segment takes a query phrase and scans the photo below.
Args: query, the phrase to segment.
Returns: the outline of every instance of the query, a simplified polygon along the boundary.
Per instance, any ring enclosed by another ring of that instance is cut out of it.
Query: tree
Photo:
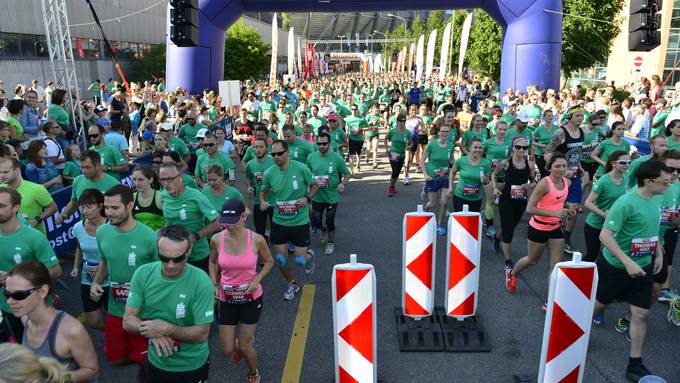
[[[270,67],[271,58],[269,54],[271,46],[262,41],[259,33],[255,30],[246,26],[241,18],[228,29],[225,45],[225,79],[232,80],[244,80],[252,78],[258,78],[266,73]]]
[[[129,81],[142,82],[146,80],[150,80],[154,77],[161,78],[165,78],[166,60],[166,47],[163,43],[155,46],[149,50],[145,51],[140,59],[133,60],[130,67],[130,72],[128,78]]]
[[[469,68],[482,75],[496,79],[500,79],[500,69],[502,45],[502,29],[495,20],[490,17],[485,11],[477,9],[474,16],[473,23],[471,28],[467,51],[464,63],[467,63]],[[460,45],[460,32],[458,32],[457,44]],[[454,50],[458,53],[458,51],[454,46]],[[458,58],[454,63],[458,64]]]

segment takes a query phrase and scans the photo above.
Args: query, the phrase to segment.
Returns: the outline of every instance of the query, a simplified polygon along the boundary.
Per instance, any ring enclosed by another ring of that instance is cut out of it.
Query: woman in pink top
[[[550,158],[546,165],[549,175],[539,181],[529,199],[526,210],[530,214],[534,215],[530,219],[527,234],[527,242],[528,254],[517,262],[510,274],[506,279],[506,288],[511,293],[515,293],[517,277],[523,270],[538,263],[547,243],[550,256],[551,269],[562,258],[564,251],[564,238],[561,227],[561,222],[576,213],[564,207],[570,182],[565,176],[567,168],[567,163],[563,153],[555,152]]]
[[[257,355],[252,345],[253,338],[262,308],[262,288],[260,283],[264,276],[273,268],[274,262],[264,237],[244,227],[246,215],[245,207],[241,201],[234,199],[228,199],[224,202],[219,224],[226,229],[212,236],[210,246],[209,273],[215,287],[215,294],[218,300],[219,333],[221,348],[225,356],[231,356],[234,363],[238,363],[244,357],[250,371],[247,378],[247,383],[259,383],[261,378],[257,369]],[[259,274],[256,270],[258,262],[262,262],[263,266]]]

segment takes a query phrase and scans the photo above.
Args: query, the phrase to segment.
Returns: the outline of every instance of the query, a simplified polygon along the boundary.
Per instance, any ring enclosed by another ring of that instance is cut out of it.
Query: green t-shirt
[[[305,165],[308,155],[315,150],[314,146],[308,142],[304,140],[300,139],[296,139],[292,144],[289,144],[289,153],[290,159],[297,161]]]
[[[501,120],[506,122],[508,125],[509,126],[513,124],[517,119],[517,115],[516,114],[514,115],[506,112],[501,116]]]
[[[93,83],[88,86],[88,90],[92,92],[93,97],[101,97],[101,84],[96,82]]]
[[[662,195],[653,197],[661,200],[661,212],[659,226],[659,241],[662,246],[664,243],[664,236],[667,230],[671,227],[670,225],[673,218],[678,213],[678,204],[680,200],[680,182],[675,182],[667,188],[666,192]]]
[[[508,131],[507,136],[507,140],[508,140],[510,144],[514,138],[520,136],[524,137],[528,140],[528,144],[531,145],[533,139],[531,129],[530,131],[527,127],[521,132],[519,132],[516,128],[512,128]]]
[[[529,117],[529,119],[540,119],[541,115],[541,107],[537,105],[532,105],[530,104],[525,106],[522,110],[523,111],[527,113]]]
[[[334,130],[328,130],[331,137],[331,150],[339,153],[344,159],[344,150],[342,146],[345,142],[346,133],[339,127]]]
[[[72,161],[68,161],[64,164],[63,175],[65,176],[72,177],[74,178],[82,174],[82,171],[80,167],[80,161],[78,160],[70,160]]]
[[[643,163],[651,159],[651,155],[646,155],[637,158],[631,162],[628,169],[629,185],[628,185],[631,189],[637,185],[637,178],[635,174],[642,163]]]
[[[581,162],[588,163],[593,163],[595,162],[591,157],[593,150],[598,147],[599,143],[604,139],[605,135],[600,127],[596,127],[591,130],[586,132],[584,128],[585,135],[582,149],[582,155]],[[594,145],[591,142],[596,141]]]
[[[613,142],[611,138],[610,138],[603,141],[598,144],[598,148],[600,151],[599,157],[606,162],[612,153],[619,150],[622,150],[628,153],[630,149],[630,145],[624,138],[618,145]],[[605,173],[605,168],[601,165],[599,165],[596,175],[598,177]]]
[[[540,124],[533,132],[533,137],[532,141],[539,144],[545,145],[549,144],[555,131],[559,130],[559,126],[553,124],[550,130],[547,130],[543,124]],[[543,155],[543,149],[536,146],[534,154],[537,155]]]
[[[99,147],[92,146],[88,149],[99,153],[101,160],[102,165],[104,168],[109,167],[114,167],[122,165],[126,163],[125,159],[122,155],[120,151],[111,145],[105,144]],[[120,179],[120,173],[111,171],[107,171],[106,174],[107,174],[118,180]]]
[[[215,196],[210,186],[207,186],[202,189],[201,192],[210,202],[212,207],[217,211],[221,211],[223,205],[225,200],[230,199],[234,199],[243,200],[243,195],[235,188],[225,184],[225,192],[220,195]]]
[[[594,185],[592,191],[593,192],[598,194],[598,198],[594,202],[595,206],[604,211],[608,211],[616,200],[627,192],[628,188],[628,177],[624,175],[622,184],[615,184],[608,173],[600,177]],[[597,229],[601,229],[604,221],[604,218],[590,211],[586,219],[586,223],[592,227]]]
[[[508,159],[510,150],[510,141],[506,135],[506,137],[503,144],[497,144],[495,137],[492,137],[484,141],[483,145],[484,153],[485,153],[484,157],[491,161],[491,169],[494,170],[498,164],[499,161]],[[503,172],[497,175],[497,178],[502,178],[506,175],[504,170]]]
[[[17,231],[10,234],[4,234],[0,232],[0,243],[4,244],[0,249],[0,271],[8,272],[19,263],[31,260],[36,260],[42,262],[48,269],[58,264],[58,260],[50,243],[45,234],[27,225],[22,223]],[[11,309],[4,294],[0,294],[0,310],[11,313]]]
[[[390,140],[390,160],[398,160],[392,153],[396,154],[400,157],[405,156],[406,147],[408,143],[412,136],[410,131],[406,129],[400,131],[399,129],[393,128],[387,134],[387,139]]]
[[[129,289],[129,284],[136,269],[144,264],[158,260],[158,252],[156,242],[156,232],[138,221],[133,228],[126,232],[120,231],[117,227],[107,223],[99,227],[95,233],[101,259],[107,262],[107,269],[111,288],[108,301],[108,312],[112,315],[123,318],[125,307],[126,293]]]
[[[380,127],[380,122],[382,118],[382,116],[378,115],[372,116],[374,115],[367,115],[365,118],[366,123],[368,127]],[[371,129],[366,132],[366,134],[369,139],[375,137],[379,136],[379,132],[380,131]]]
[[[339,203],[340,195],[336,189],[342,180],[342,175],[350,172],[343,158],[337,153],[330,151],[324,156],[320,152],[316,151],[307,158],[307,166],[309,167],[316,182],[320,186],[312,201],[317,202],[335,204]]]
[[[24,130],[20,122],[10,115],[6,115],[5,121],[15,128],[17,137],[22,137],[24,134]]]
[[[464,156],[455,160],[454,168],[459,174],[459,179],[454,190],[454,195],[460,198],[470,201],[476,201],[481,200],[483,187],[481,183],[480,173],[487,175],[491,173],[491,162],[483,157],[477,165],[470,164],[468,156]]]
[[[482,143],[487,139],[489,138],[489,131],[486,127],[482,127],[479,133],[474,133],[473,129],[469,129],[464,132],[462,136],[464,141],[465,141],[466,149],[470,150],[469,149],[472,139],[476,138],[481,139]],[[451,133],[449,133],[450,137]]]
[[[326,125],[326,119],[322,117],[318,116],[320,117],[311,117],[307,119],[307,124],[311,125],[313,129],[313,132],[318,132],[319,127],[323,125]]]
[[[187,123],[181,126],[179,132],[180,137],[182,137],[183,141],[188,144],[194,144],[198,143],[198,138],[197,140],[196,135],[200,129],[206,128],[206,126],[197,123],[193,126]]]
[[[680,142],[677,142],[673,141],[672,135],[668,136],[667,135],[668,145],[668,150],[680,150]]]
[[[455,148],[454,144],[446,140],[445,146],[441,147],[438,140],[430,140],[425,149],[428,154],[427,174],[434,179],[444,178],[448,178],[451,158],[451,156]]]
[[[70,120],[69,115],[64,108],[60,106],[55,104],[51,104],[48,108],[47,113],[47,119],[56,121],[60,125],[63,127],[68,125]]]
[[[181,158],[185,158],[183,157],[190,153],[189,149],[184,141],[174,136],[172,136],[168,141],[168,146],[170,150],[178,153],[180,157]]]
[[[133,276],[127,305],[140,311],[145,317],[155,320],[162,320],[181,327],[210,324],[214,321],[214,300],[212,283],[209,276],[202,270],[189,264],[178,278],[168,278],[162,275],[162,262],[153,262],[139,268]],[[148,346],[148,358],[150,363],[163,371],[178,372],[194,370],[205,364],[209,356],[208,339],[197,343],[186,342],[175,340],[173,344],[176,348],[170,356],[158,356],[154,346]]]
[[[22,180],[17,190],[21,196],[21,203],[18,216],[27,222],[35,218],[41,214],[45,208],[53,202],[53,198],[44,186],[28,181],[22,179]],[[46,233],[44,225],[44,222],[42,222],[34,227],[36,229],[44,234]],[[0,184],[0,188],[9,187],[5,184]]]
[[[214,164],[218,164],[222,166],[225,179],[228,175],[231,180],[233,180],[235,173],[235,166],[233,160],[221,151],[216,152],[216,156],[212,158],[208,155],[199,156],[196,163],[195,170],[195,176],[203,180],[203,182],[207,182],[207,170],[210,165]]]
[[[652,127],[651,131],[650,138],[656,136],[654,135],[659,135],[664,134],[665,129],[664,125],[667,117],[670,113],[670,109],[665,109],[657,112],[654,116],[652,122]]]
[[[267,190],[269,195],[273,195],[275,203],[273,206],[274,209],[273,222],[280,225],[290,227],[304,225],[309,222],[309,204],[301,207],[296,204],[296,200],[306,196],[309,188],[315,181],[309,168],[304,164],[300,162],[291,160],[288,169],[282,170],[277,166],[273,166],[265,171],[263,179],[262,189]]]
[[[363,128],[369,127],[368,125],[363,117],[348,116],[344,121],[345,121],[349,134],[349,139],[355,141],[360,141],[360,142],[364,141],[364,137]]]
[[[603,227],[613,231],[615,240],[622,251],[641,267],[649,266],[658,244],[658,238],[661,207],[661,199],[657,198],[646,199],[638,194],[638,189],[633,189],[615,201],[608,213],[608,215]],[[606,260],[612,265],[619,268],[625,268],[620,260],[605,247],[602,252]]]
[[[204,228],[207,222],[211,222],[217,219],[220,214],[212,205],[208,199],[198,190],[191,188],[187,188],[177,197],[172,196],[165,191],[161,192],[161,200],[163,203],[163,212],[167,225],[178,224],[182,226],[192,234],[197,232]],[[194,242],[189,261],[198,261],[203,259],[208,256],[209,250],[208,239],[204,237],[199,240]]]
[[[275,166],[275,162],[270,156],[266,156],[260,163],[256,157],[247,162],[245,173],[245,178],[250,181],[255,190],[254,193],[254,205],[259,205],[259,195],[261,190],[264,173],[271,167]],[[268,202],[273,205],[274,201],[271,193],[270,193]]]
[[[121,183],[117,179],[107,174],[103,174],[101,178],[97,181],[93,181],[83,175],[77,176],[73,181],[72,187],[71,200],[77,201],[82,193],[86,190],[91,188],[96,189],[104,193],[110,188]]]

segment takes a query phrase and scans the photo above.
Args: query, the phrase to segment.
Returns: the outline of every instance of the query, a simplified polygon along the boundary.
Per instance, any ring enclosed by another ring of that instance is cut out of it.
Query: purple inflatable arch
[[[186,88],[193,94],[198,94],[205,88],[217,89],[217,82],[224,78],[224,46],[226,29],[245,12],[272,12],[276,11],[299,12],[324,12],[402,10],[458,9],[483,8],[503,27],[503,45],[501,69],[501,87],[523,90],[529,85],[536,84],[542,88],[559,88],[562,34],[562,22],[561,15],[544,10],[562,11],[562,0],[421,0],[416,2],[411,0],[334,0],[330,1],[308,0],[199,0],[200,46],[189,48],[178,48],[168,40],[166,71],[168,88],[179,86]]]

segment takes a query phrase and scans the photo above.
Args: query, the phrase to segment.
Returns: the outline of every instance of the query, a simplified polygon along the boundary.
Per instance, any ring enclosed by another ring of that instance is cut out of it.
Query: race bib
[[[226,302],[232,304],[242,304],[250,302],[253,300],[253,293],[246,293],[248,285],[244,284],[245,285],[233,286],[227,285],[223,285],[223,289],[225,294]]]
[[[653,256],[656,250],[658,242],[658,235],[653,237],[645,238],[639,238],[633,239],[631,243],[630,256],[633,257],[640,257]]]
[[[522,185],[511,185],[510,191],[510,195],[511,199],[522,200],[526,200],[527,198],[527,192],[526,188]]]
[[[676,209],[674,208],[665,208],[661,210],[660,221],[660,225],[665,226],[670,226],[670,225],[676,214]]]
[[[83,270],[86,281],[91,282],[93,281],[96,274],[98,268],[99,262],[93,261],[83,261]]]
[[[110,286],[111,293],[113,298],[114,302],[118,303],[125,304],[129,295],[130,283],[114,283],[112,282]]]
[[[294,199],[290,201],[281,201],[277,202],[278,214],[283,217],[289,217],[296,216],[299,211],[297,203]]]
[[[399,153],[390,152],[390,153],[389,157],[390,161],[397,162],[400,160],[401,156]]]
[[[254,174],[255,176],[255,178],[256,184],[260,185],[262,184],[263,176],[263,172],[258,172]]]
[[[495,169],[498,165],[499,164],[499,160],[493,159],[491,162],[491,169],[494,170],[495,170]]]
[[[434,177],[439,178],[447,177],[449,172],[449,169],[446,167],[442,168],[436,169],[434,171]]]
[[[354,135],[358,135],[360,131],[359,128],[352,128],[351,130],[351,134]]]
[[[316,183],[319,185],[319,188],[323,189],[327,188],[330,184],[330,177],[327,175],[318,175],[320,176],[315,176]]]
[[[463,195],[466,196],[477,196],[480,192],[480,185],[478,184],[469,184],[467,183],[463,185]]]

